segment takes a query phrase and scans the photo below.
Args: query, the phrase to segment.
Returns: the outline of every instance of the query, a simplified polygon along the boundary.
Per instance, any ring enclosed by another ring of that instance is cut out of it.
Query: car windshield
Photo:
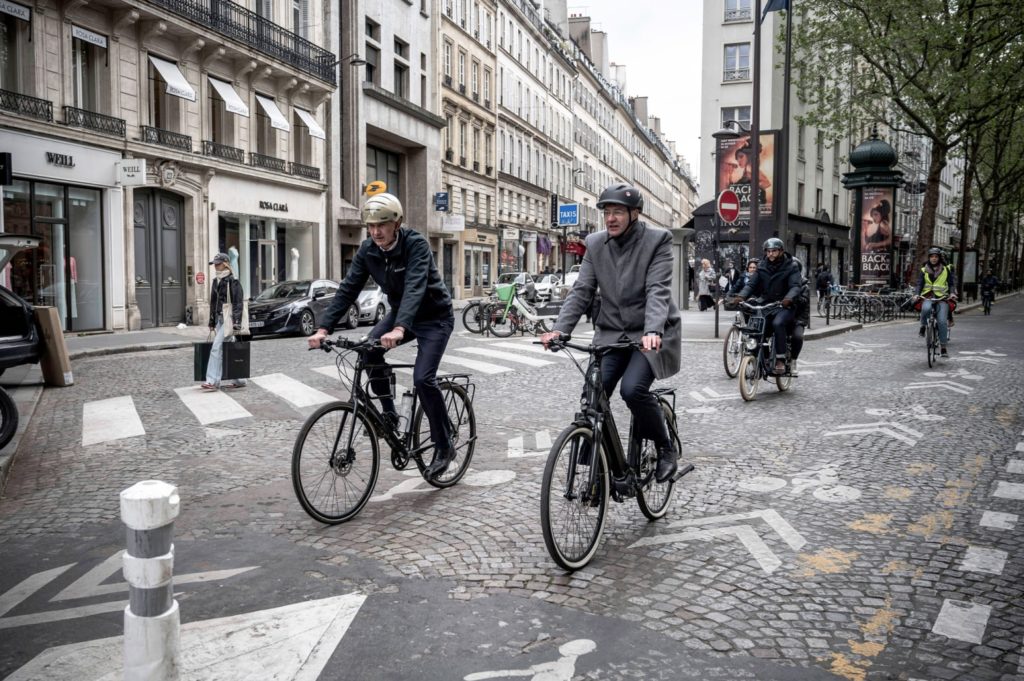
[[[362,290],[365,291],[374,291],[380,288],[373,278],[368,278]]]
[[[497,283],[500,284],[508,284],[515,283],[520,284],[524,283],[524,277],[523,273],[506,273],[499,276]]]
[[[287,281],[276,285],[263,291],[257,296],[256,300],[264,300],[286,298],[293,298],[305,296],[309,290],[310,282],[306,281]]]

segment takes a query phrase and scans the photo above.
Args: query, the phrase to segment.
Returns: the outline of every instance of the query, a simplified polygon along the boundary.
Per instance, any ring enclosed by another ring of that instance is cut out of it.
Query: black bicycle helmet
[[[941,248],[933,247],[928,250],[927,256],[936,255],[943,257],[943,252]]]
[[[784,250],[784,244],[782,240],[776,237],[773,237],[766,240],[763,245],[763,250],[766,251],[770,249],[775,249]]]
[[[616,183],[603,190],[596,205],[599,210],[603,210],[608,205],[621,205],[631,209],[635,209],[643,211],[644,201],[641,192],[635,187],[625,183]]]

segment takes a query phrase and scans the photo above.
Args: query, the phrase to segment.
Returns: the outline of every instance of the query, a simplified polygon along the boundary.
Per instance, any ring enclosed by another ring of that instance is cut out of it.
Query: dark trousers
[[[648,361],[639,350],[625,349],[612,351],[603,357],[601,367],[603,388],[609,397],[613,395],[617,383],[621,380],[620,394],[633,414],[635,436],[641,439],[650,439],[660,448],[671,444],[668,431],[661,409],[655,396],[649,390],[655,378],[653,371]]]
[[[454,327],[454,315],[450,313],[445,318],[414,323],[411,329],[406,329],[402,345],[414,339],[418,341],[418,350],[414,365],[413,378],[414,387],[430,426],[431,438],[436,448],[446,448],[451,446],[446,409],[443,396],[437,385],[436,377],[440,361]],[[390,395],[390,369],[382,366],[370,370],[370,385],[374,393],[379,396],[384,412],[395,413],[395,404]],[[393,330],[397,311],[393,310],[372,329],[369,336],[376,339]],[[382,348],[368,353],[368,361],[376,365],[383,364],[386,350]]]
[[[777,359],[784,359],[787,349],[787,333],[793,333],[796,326],[796,315],[793,309],[782,308],[773,315],[771,320],[774,346]],[[799,349],[802,348],[802,333],[798,348],[794,338],[794,357],[799,353]]]

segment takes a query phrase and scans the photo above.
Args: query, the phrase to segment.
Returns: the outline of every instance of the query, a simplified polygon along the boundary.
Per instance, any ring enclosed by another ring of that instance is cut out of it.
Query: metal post
[[[752,98],[750,135],[751,151],[751,188],[749,230],[749,250],[751,254],[757,252],[757,244],[760,238],[759,233],[759,219],[760,203],[759,199],[760,151],[760,60],[761,38],[761,19],[762,5],[761,0],[755,0],[753,53]]]
[[[173,522],[179,512],[180,501],[176,486],[160,481],[151,480],[138,483],[120,492],[120,509],[122,522],[127,526],[126,550],[123,556],[123,574],[129,585],[129,603],[124,612],[124,678],[129,681],[176,681],[179,677],[179,635],[180,623],[178,603],[173,599]]]

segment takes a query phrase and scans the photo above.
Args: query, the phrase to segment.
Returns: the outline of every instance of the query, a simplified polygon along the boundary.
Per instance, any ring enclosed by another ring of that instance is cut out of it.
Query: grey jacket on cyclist
[[[662,335],[661,351],[644,353],[656,378],[662,379],[679,372],[681,359],[681,316],[671,297],[673,261],[671,248],[672,238],[668,231],[638,221],[617,239],[610,238],[606,232],[597,232],[586,237],[586,250],[577,279],[563,305],[553,329],[569,335],[590,305],[596,290],[600,289],[601,300],[593,343],[598,345],[619,342],[623,336],[635,341],[651,331]]]
[[[372,276],[387,296],[393,309],[397,311],[395,325],[411,331],[414,322],[445,318],[452,315],[452,301],[435,264],[427,240],[420,234],[408,228],[403,227],[398,230],[395,245],[385,252],[368,237],[362,244],[353,259],[349,272],[319,325],[332,334],[336,323],[356,300],[368,277]]]

